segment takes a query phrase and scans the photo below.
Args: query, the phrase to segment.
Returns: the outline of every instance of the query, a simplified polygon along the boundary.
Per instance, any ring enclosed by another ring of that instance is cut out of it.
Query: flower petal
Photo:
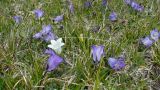
[[[47,71],[51,71],[58,67],[58,66],[63,60],[63,58],[55,54],[53,55],[51,55],[48,60],[47,65]]]
[[[112,57],[111,56],[108,60],[108,63],[111,68],[114,68],[116,63],[117,63],[117,59],[116,59]]]
[[[160,37],[159,32],[157,29],[155,29],[151,31],[150,34],[151,38],[155,41],[158,41],[159,37]]]
[[[114,12],[113,12],[109,15],[109,19],[112,21],[116,21],[117,19],[117,14]]]
[[[148,37],[146,37],[141,40],[144,45],[148,47],[150,47],[153,43],[153,41]]]
[[[53,19],[55,23],[61,22],[63,19],[63,15],[59,15],[61,16],[58,16]]]
[[[91,47],[91,53],[93,57],[93,59],[95,62],[99,62],[102,56],[103,54],[104,56],[104,46],[102,45],[98,46],[94,45],[92,46]]]

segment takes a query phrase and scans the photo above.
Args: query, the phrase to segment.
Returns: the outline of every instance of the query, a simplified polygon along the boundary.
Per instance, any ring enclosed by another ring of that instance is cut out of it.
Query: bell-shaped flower
[[[116,21],[117,19],[117,14],[114,12],[112,12],[109,16],[110,21]]]
[[[91,48],[91,54],[93,58],[93,60],[95,63],[99,63],[102,56],[104,56],[105,52],[104,51],[104,46],[103,45],[95,46],[97,45],[92,45]]]
[[[153,41],[158,41],[160,37],[160,32],[156,29],[155,29],[151,31],[150,34],[151,39],[155,40]]]
[[[62,38],[60,38],[56,40],[51,40],[51,44],[47,46],[52,49],[57,53],[60,54],[62,50],[62,46],[65,44],[62,42]]]
[[[35,15],[36,18],[39,19],[44,15],[44,11],[41,10],[41,9],[37,9],[33,11]]]
[[[141,39],[142,44],[147,47],[150,47],[153,43],[153,42],[148,36],[146,37]]]
[[[51,71],[55,69],[59,66],[59,64],[63,62],[63,58],[57,55],[53,50],[49,49],[48,48],[45,52],[45,53],[50,55],[50,57],[49,57],[47,62],[47,66],[46,70],[49,71]]]
[[[125,62],[124,58],[121,57],[117,58],[110,57],[108,60],[108,63],[111,68],[117,71],[118,71],[124,68],[125,66]]]
[[[14,19],[16,23],[20,23],[22,19],[21,16],[14,16],[13,19]]]
[[[74,8],[73,3],[70,3],[69,7],[69,11],[72,13],[74,13]]]
[[[57,23],[61,22],[63,19],[63,15],[58,15],[60,16],[57,16],[54,18],[53,19],[54,22]]]
[[[140,5],[136,2],[132,1],[131,3],[131,7],[137,11],[143,11],[144,9],[144,7]]]

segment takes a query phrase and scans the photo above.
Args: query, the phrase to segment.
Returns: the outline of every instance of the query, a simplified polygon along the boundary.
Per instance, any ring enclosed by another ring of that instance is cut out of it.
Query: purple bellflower
[[[155,40],[153,41],[158,41],[158,40],[160,37],[160,32],[156,29],[155,29],[151,31],[150,34],[151,39]]]
[[[92,5],[93,4],[89,1],[86,1],[84,4],[85,9],[86,8],[90,8]]]
[[[153,42],[149,37],[149,36],[146,37],[141,39],[141,41],[144,46],[149,47],[153,44]]]
[[[125,3],[131,6],[134,10],[139,11],[140,11],[140,12],[144,10],[144,7],[139,4],[133,0],[124,0]]]
[[[93,61],[96,63],[99,63],[102,56],[104,56],[105,52],[104,51],[104,46],[103,45],[99,45],[99,46],[94,45],[92,46],[91,47],[91,53],[93,57]]]
[[[39,39],[43,40],[47,42],[51,40],[53,40],[57,38],[55,34],[52,32],[52,28],[51,25],[46,25],[48,26],[43,26],[43,28],[40,32],[35,34],[33,37],[33,38],[38,39]]]
[[[121,57],[117,58],[110,57],[108,60],[108,63],[110,67],[116,71],[118,71],[124,68],[125,66],[125,62],[124,58]]]
[[[131,3],[131,7],[137,11],[141,11],[140,12],[144,10],[144,7],[133,1]]]
[[[14,16],[13,19],[14,19],[16,23],[20,23],[22,19],[21,16]]]
[[[74,13],[74,8],[73,3],[70,3],[69,8],[70,12],[73,13]]]
[[[37,9],[33,11],[35,15],[36,18],[39,19],[44,15],[44,11],[40,10],[41,9]]]
[[[116,21],[117,19],[117,14],[114,12],[112,12],[109,16],[110,21]]]
[[[105,6],[107,5],[107,0],[102,0],[102,5]]]
[[[57,16],[54,18],[53,19],[54,22],[57,23],[61,22],[63,19],[63,15],[58,15],[60,16]]]
[[[49,59],[48,57],[47,65],[47,69],[46,67],[47,71],[49,71],[49,72],[57,68],[59,65],[60,64],[63,62],[63,58],[57,55],[56,54],[53,50],[49,49],[48,48],[45,52],[45,53],[50,55]]]

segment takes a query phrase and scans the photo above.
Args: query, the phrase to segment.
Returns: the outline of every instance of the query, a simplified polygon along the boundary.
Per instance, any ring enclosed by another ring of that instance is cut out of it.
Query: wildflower
[[[109,19],[112,21],[116,21],[117,19],[117,14],[114,12],[113,12],[109,15]]]
[[[133,1],[131,3],[131,7],[136,10],[139,11],[143,11],[144,7]]]
[[[62,64],[63,58],[57,55],[56,54],[53,50],[49,49],[48,48],[45,52],[45,53],[50,55],[49,59],[48,57],[47,65],[47,69],[46,67],[47,71],[51,71],[58,67],[61,62]]]
[[[33,34],[33,38],[38,39],[42,38],[42,33],[40,31],[38,34],[37,32],[34,36]]]
[[[151,31],[150,34],[151,39],[155,40],[153,41],[158,41],[158,40],[160,36],[160,34],[158,30],[156,29],[155,29]]]
[[[145,45],[146,47],[150,47],[153,43],[153,42],[148,36],[144,38],[140,41],[144,44],[142,45]]]
[[[16,23],[20,23],[21,19],[22,20],[21,16],[14,16],[13,19],[14,19]]]
[[[52,26],[50,25],[45,26],[41,27],[43,28],[41,33],[43,34],[47,34],[47,33],[51,32],[52,28]]]
[[[61,22],[63,19],[63,15],[59,15],[61,16],[57,16],[52,20],[56,23]]]
[[[86,1],[84,4],[85,9],[86,8],[90,8],[91,6],[91,2],[90,1]]]
[[[43,16],[44,12],[42,10],[38,9],[37,9],[33,11],[35,15],[35,17],[39,19],[40,18]]]
[[[125,63],[124,58],[121,57],[117,58],[110,57],[108,60],[108,63],[111,68],[117,71],[118,71],[125,67]]]
[[[62,38],[60,38],[56,40],[51,40],[51,44],[47,46],[52,49],[56,52],[60,54],[62,50],[62,48],[61,47],[65,44],[62,42]]]
[[[55,34],[52,32],[52,28],[51,25],[46,25],[48,26],[43,26],[42,32],[41,30],[40,32],[35,34],[33,37],[33,38],[38,39],[44,40],[44,41],[48,42],[49,41],[57,38]]]
[[[93,61],[96,63],[99,63],[101,58],[104,54],[105,53],[104,50],[104,46],[103,45],[99,45],[99,46],[94,45],[92,46],[91,47],[91,53],[93,57]]]
[[[102,5],[105,6],[107,5],[107,0],[102,0]]]
[[[70,3],[69,8],[70,12],[73,13],[74,13],[74,7],[72,3]]]

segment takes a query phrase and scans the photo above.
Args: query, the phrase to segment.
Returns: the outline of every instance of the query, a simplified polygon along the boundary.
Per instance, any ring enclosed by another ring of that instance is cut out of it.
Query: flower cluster
[[[99,46],[94,45],[92,46],[91,47],[91,52],[93,59],[93,60],[96,64],[100,62],[101,58],[101,57],[105,55],[104,48],[104,46],[103,45],[99,45]],[[108,63],[111,68],[117,71],[118,71],[124,68],[125,66],[125,61],[124,57],[120,57],[116,58],[111,57],[108,59]]]
[[[62,49],[61,47],[65,44],[63,43],[62,42],[62,38],[57,39],[57,36],[52,32],[52,28],[51,25],[46,25],[48,26],[43,26],[43,29],[38,33],[37,33],[33,36],[34,38],[43,40],[47,42],[50,41],[51,43],[51,44],[47,46],[51,49],[47,49],[45,52],[45,53],[50,55],[50,56],[47,63],[47,71],[51,71],[55,69],[63,60],[64,59],[56,54],[56,53],[60,54],[62,50]]]
[[[48,41],[56,39],[58,37],[52,32],[52,28],[51,25],[49,25],[41,27],[44,28],[39,32],[34,35],[33,38],[38,39],[44,40],[44,41],[48,42]]]
[[[155,29],[150,32],[150,36],[148,36],[144,38],[141,39],[142,44],[147,47],[153,46],[152,45],[153,43],[159,40],[160,36],[160,32],[156,29]]]

